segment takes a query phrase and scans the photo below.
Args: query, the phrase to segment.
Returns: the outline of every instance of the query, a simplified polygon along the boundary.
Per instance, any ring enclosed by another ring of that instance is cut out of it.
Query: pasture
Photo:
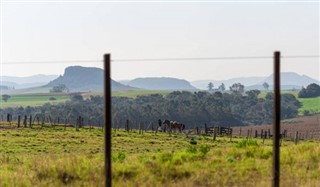
[[[24,107],[29,106],[41,106],[46,103],[52,103],[50,104],[60,103],[64,102],[69,99],[69,95],[67,94],[63,94],[45,93],[39,93],[35,94],[24,94],[10,95],[11,97],[7,100],[9,101],[5,102],[1,99],[0,102],[1,108],[16,107],[20,107],[20,106]],[[50,100],[52,97],[56,99],[57,100]]]
[[[112,168],[113,186],[271,186],[271,174],[272,152],[271,140],[267,140],[263,143],[261,139],[255,139],[219,137],[214,142],[211,136],[197,135],[174,134],[158,133],[147,131],[142,134],[135,130],[128,132],[121,130],[112,130]],[[65,129],[61,126],[49,127],[39,127],[19,129],[0,122],[0,186],[103,186],[103,168],[104,164],[103,149],[103,132],[98,128],[92,129],[82,128],[78,131],[71,127]],[[292,141],[284,140],[281,146],[281,186],[320,186],[320,143],[314,140],[302,141],[296,145]]]

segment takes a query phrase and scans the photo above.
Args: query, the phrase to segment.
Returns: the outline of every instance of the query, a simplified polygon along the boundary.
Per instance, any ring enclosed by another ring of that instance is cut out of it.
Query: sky
[[[52,2],[8,1],[1,0],[1,52],[0,75],[5,76],[28,76],[38,74],[62,74],[67,66],[78,65],[92,67],[102,67],[103,54],[110,53],[112,61],[112,78],[116,80],[127,80],[139,77],[174,77],[191,81],[198,80],[222,80],[235,77],[266,76],[272,75],[273,65],[273,51],[280,51],[282,56],[281,63],[281,72],[295,72],[301,75],[306,75],[319,80],[320,72],[319,58],[285,58],[291,56],[319,56],[319,2],[201,2],[109,2]],[[121,62],[120,59],[179,58],[202,58],[205,57],[269,57],[271,58],[230,60],[152,61]],[[94,61],[89,63],[75,63],[84,60]],[[56,63],[60,61],[76,61],[73,63]]]

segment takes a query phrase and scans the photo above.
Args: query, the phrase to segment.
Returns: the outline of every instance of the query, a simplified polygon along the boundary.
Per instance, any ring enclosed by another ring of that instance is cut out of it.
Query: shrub
[[[197,141],[193,139],[191,139],[190,144],[195,145],[197,145]]]
[[[57,100],[55,97],[50,97],[49,99],[50,101]]]

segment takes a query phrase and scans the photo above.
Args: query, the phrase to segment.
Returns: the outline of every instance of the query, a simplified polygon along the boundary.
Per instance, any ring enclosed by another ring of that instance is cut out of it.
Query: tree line
[[[205,124],[212,125],[230,126],[241,125],[255,125],[272,123],[273,99],[273,94],[268,92],[264,98],[258,97],[260,90],[251,90],[244,93],[236,92],[226,93],[218,92],[212,93],[204,91],[195,92],[181,91],[174,91],[167,95],[156,94],[139,96],[135,98],[123,97],[112,97],[112,119],[114,127],[124,127],[126,120],[138,122],[157,124],[158,119],[167,119],[177,121],[186,125],[186,128],[192,128],[196,125],[200,126]],[[99,96],[91,96],[85,100],[79,93],[71,96],[71,100],[58,104],[54,104],[47,103],[42,106],[36,107],[20,107],[0,109],[0,113],[3,117],[9,112],[13,117],[13,121],[19,115],[37,115],[54,120],[60,119],[60,122],[68,119],[68,123],[75,124],[80,115],[86,122],[96,126],[103,124],[103,97]],[[302,106],[299,101],[291,94],[282,94],[281,113],[281,118],[284,119],[295,117],[298,113],[298,108]]]

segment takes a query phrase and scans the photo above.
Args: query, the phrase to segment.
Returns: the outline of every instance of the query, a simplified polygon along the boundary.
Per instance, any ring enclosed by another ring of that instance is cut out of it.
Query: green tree
[[[2,100],[5,102],[7,102],[11,97],[11,96],[7,94],[3,94],[2,96]]]
[[[266,91],[267,89],[268,91],[269,86],[270,85],[266,82],[265,81],[262,85]]]
[[[230,91],[234,93],[241,94],[244,92],[244,85],[243,85],[240,83],[235,83],[230,87]]]
[[[211,91],[212,91],[214,86],[212,82],[210,82],[207,87],[208,87],[208,90]]]
[[[218,88],[219,90],[223,92],[224,90],[225,92],[226,87],[225,89],[225,84],[223,82]]]
[[[69,89],[65,86],[67,85],[62,84],[58,84],[60,85],[53,86],[53,87],[50,91],[50,93],[56,93],[69,92]]]
[[[302,90],[298,93],[298,97],[301,98],[307,98],[316,97],[320,96],[320,86],[317,84],[313,83],[309,85],[308,84],[307,88],[302,88]]]

